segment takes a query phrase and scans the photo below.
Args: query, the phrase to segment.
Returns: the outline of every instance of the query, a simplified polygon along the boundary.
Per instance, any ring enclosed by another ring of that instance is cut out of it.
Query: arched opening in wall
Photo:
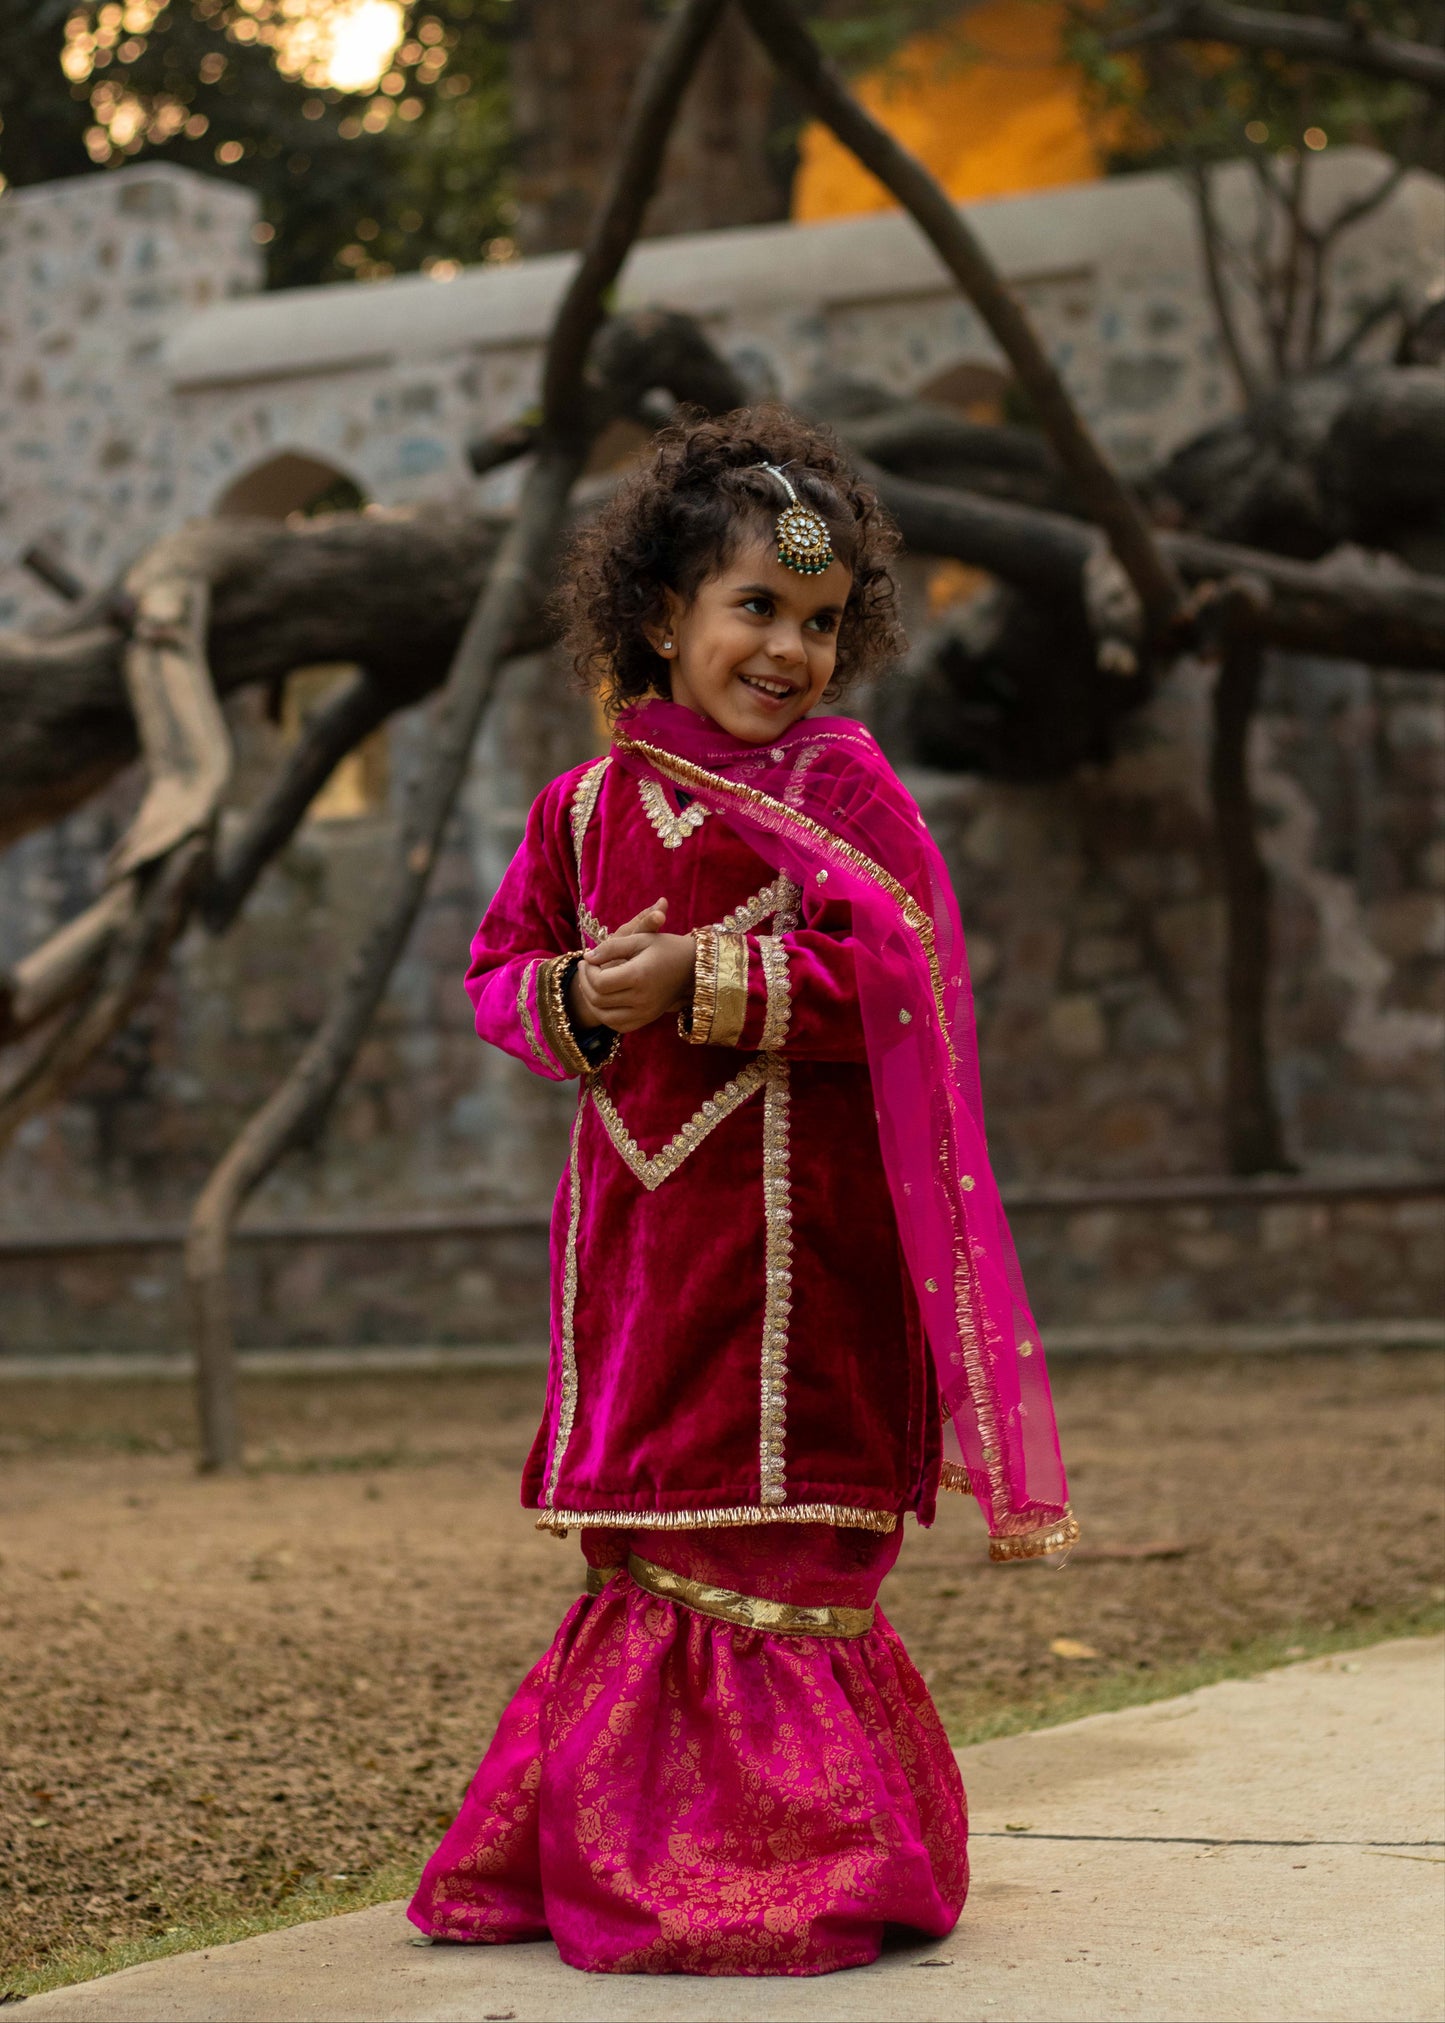
[[[268,458],[233,480],[217,501],[213,512],[219,517],[248,516],[284,519],[297,512],[311,517],[321,512],[359,510],[365,503],[364,494],[348,474],[327,461],[296,451],[284,451]]]
[[[217,502],[214,512],[221,517],[253,516],[285,520],[361,510],[367,502],[356,482],[333,464],[297,451],[285,451],[267,459],[235,479]],[[377,812],[386,806],[389,751],[384,726],[340,760],[307,812],[308,822],[351,821]],[[310,722],[335,691],[353,677],[357,669],[348,662],[295,667],[287,676],[274,714],[284,750],[295,748]]]

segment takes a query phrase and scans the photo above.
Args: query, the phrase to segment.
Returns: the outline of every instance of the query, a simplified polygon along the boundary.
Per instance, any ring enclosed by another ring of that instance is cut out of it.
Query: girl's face
[[[740,741],[764,745],[774,740],[817,705],[834,672],[839,628],[852,580],[850,571],[836,558],[822,575],[804,577],[777,561],[776,544],[759,536],[745,544],[722,572],[705,580],[689,605],[669,591],[667,624],[647,627],[648,640],[669,665],[672,701],[704,715]]]

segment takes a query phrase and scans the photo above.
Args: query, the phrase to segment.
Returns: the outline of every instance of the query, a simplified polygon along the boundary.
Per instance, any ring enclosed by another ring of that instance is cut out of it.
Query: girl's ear
[[[681,601],[671,589],[665,589],[665,614],[656,620],[645,622],[642,628],[644,636],[655,652],[665,659],[675,658],[678,648],[678,635],[677,622],[682,610]]]

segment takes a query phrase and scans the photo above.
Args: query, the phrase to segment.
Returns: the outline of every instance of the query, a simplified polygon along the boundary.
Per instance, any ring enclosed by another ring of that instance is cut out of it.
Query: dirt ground
[[[296,1892],[424,1856],[452,1814],[506,1698],[579,1589],[577,1544],[539,1535],[516,1503],[516,1478],[540,1408],[540,1372],[458,1376],[252,1381],[243,1398],[254,1463],[238,1480],[199,1480],[189,1454],[188,1394],[178,1385],[5,1384],[0,1397],[0,1962],[37,1965],[54,1946],[140,1936],[225,1911],[263,1910]],[[1441,1602],[1442,1399],[1438,1358],[1397,1351],[1387,1355],[1065,1363],[1055,1385],[1084,1543],[1068,1567],[988,1565],[974,1508],[950,1496],[933,1531],[910,1533],[884,1598],[956,1737],[1019,1705],[1045,1713],[1090,1680],[1106,1683],[1292,1634],[1430,1618]]]

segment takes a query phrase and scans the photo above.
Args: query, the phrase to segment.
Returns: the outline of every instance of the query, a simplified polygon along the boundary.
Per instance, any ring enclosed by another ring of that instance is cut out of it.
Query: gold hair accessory
[[[802,502],[781,468],[764,463],[754,467],[767,472],[779,481],[787,493],[789,502],[780,514],[776,524],[777,558],[782,565],[802,575],[817,575],[825,572],[834,559],[828,526],[820,514]]]

